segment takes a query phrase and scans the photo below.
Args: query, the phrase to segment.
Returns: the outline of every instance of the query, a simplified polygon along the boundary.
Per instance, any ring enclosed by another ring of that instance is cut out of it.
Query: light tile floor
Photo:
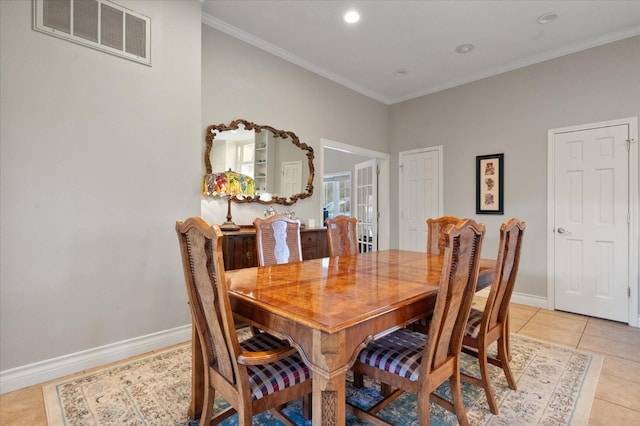
[[[511,332],[604,355],[604,361],[591,412],[589,425],[640,425],[640,330],[623,324],[579,315],[542,309],[523,305],[512,304],[510,312]],[[12,392],[0,395],[0,425],[27,425],[34,426],[47,424],[42,391],[43,383]],[[484,308],[484,299],[477,297],[474,301],[475,307]]]

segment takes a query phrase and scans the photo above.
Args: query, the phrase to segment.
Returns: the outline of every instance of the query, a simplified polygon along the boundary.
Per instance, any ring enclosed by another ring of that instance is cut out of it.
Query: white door
[[[378,170],[376,158],[356,165],[355,166],[355,216],[358,220],[357,225],[357,231],[359,242],[359,252],[377,251],[378,229]]]
[[[554,161],[553,168],[554,195],[553,226],[555,298],[555,309],[624,322],[629,322],[629,224],[630,220],[629,199],[629,149],[630,125],[624,124],[553,134]]]
[[[288,196],[302,192],[302,162],[298,161],[294,161],[290,162],[282,162],[282,169],[281,194],[284,196]]]
[[[399,233],[399,249],[426,252],[427,229],[426,220],[430,217],[439,217],[443,215],[442,196],[442,146],[417,150],[399,152],[400,192]]]

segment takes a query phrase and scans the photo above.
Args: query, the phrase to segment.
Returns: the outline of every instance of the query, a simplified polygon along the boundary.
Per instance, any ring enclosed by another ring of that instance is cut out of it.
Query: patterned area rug
[[[184,344],[146,357],[45,386],[44,393],[48,422],[52,426],[92,425],[109,426],[123,425],[194,426],[199,422],[190,422],[186,413],[190,401],[191,353],[190,344]],[[490,413],[483,391],[479,388],[468,384],[463,385],[464,400],[470,423],[476,425],[587,425],[602,362],[602,357],[512,334],[511,348],[513,356],[511,366],[518,385],[518,391],[510,390],[500,369],[490,365],[490,372],[500,411],[499,417]],[[415,395],[405,394],[380,413],[382,417],[397,425],[418,425]],[[354,389],[348,381],[347,391],[349,402],[365,408],[380,400],[379,385],[369,380],[364,389]],[[432,403],[431,425],[456,425],[457,421],[454,415]],[[301,401],[295,401],[284,411],[300,425],[311,425],[301,417]],[[463,354],[463,370],[479,376],[476,359]],[[254,424],[277,425],[282,424],[268,412],[254,417]],[[366,424],[350,416],[346,419],[348,425]],[[449,387],[445,383],[437,391],[448,397]],[[237,416],[233,416],[222,425],[236,425]],[[215,403],[222,408],[226,402],[220,398]]]

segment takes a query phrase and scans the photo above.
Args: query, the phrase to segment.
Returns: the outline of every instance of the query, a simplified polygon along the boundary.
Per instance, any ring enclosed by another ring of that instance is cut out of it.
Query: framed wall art
[[[478,156],[476,158],[476,214],[504,214],[504,181],[503,177],[504,163],[504,154],[497,154]]]

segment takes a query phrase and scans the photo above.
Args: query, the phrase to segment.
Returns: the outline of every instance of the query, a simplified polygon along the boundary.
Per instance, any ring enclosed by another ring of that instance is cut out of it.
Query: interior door
[[[358,220],[357,225],[359,244],[359,252],[377,251],[378,229],[378,174],[377,159],[372,159],[355,165],[355,216]]]
[[[554,296],[556,309],[624,322],[629,321],[629,173],[629,146],[630,132],[629,125],[625,124],[554,134],[554,212]]]
[[[430,217],[439,217],[443,215],[442,196],[442,146],[424,149],[400,152],[399,157],[400,183],[400,224],[399,247],[403,250],[426,252],[427,229],[426,220]]]
[[[290,162],[282,162],[282,169],[281,194],[297,194],[302,192],[302,162],[298,161],[294,161]]]

